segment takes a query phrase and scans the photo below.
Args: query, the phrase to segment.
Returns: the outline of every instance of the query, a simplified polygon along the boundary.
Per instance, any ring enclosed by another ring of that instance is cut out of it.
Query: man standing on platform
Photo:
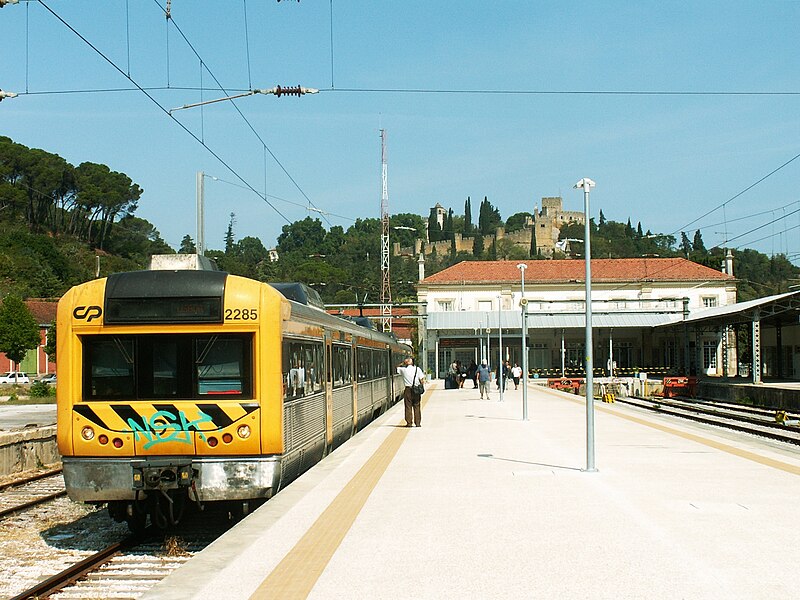
[[[413,390],[414,386],[422,384],[425,380],[425,374],[421,369],[413,364],[413,359],[409,357],[405,359],[403,363],[397,367],[397,373],[402,375],[405,387],[403,395],[404,399],[406,427],[410,427],[415,423],[417,427],[421,427],[421,395],[416,394]]]
[[[485,359],[477,369],[477,377],[479,384],[480,397],[484,400],[484,393],[487,400],[489,397],[489,392],[491,375]]]

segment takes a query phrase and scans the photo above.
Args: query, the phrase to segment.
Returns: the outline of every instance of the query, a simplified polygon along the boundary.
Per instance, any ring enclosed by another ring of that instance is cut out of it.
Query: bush
[[[51,395],[50,386],[46,383],[39,381],[37,381],[30,385],[29,395],[32,397],[46,397]]]

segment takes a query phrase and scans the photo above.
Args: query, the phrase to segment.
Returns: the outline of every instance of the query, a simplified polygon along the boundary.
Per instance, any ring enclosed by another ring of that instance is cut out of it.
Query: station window
[[[704,296],[702,298],[703,308],[712,308],[718,306],[718,300],[716,296]]]
[[[447,299],[449,300],[438,300],[437,302],[438,310],[444,312],[449,311],[453,311],[453,300]]]
[[[283,368],[283,374],[285,390],[285,399],[290,400],[322,391],[324,379],[323,347],[321,343],[306,341],[286,341],[284,345]]]
[[[87,336],[83,338],[84,370],[83,396],[87,399],[188,399],[213,396],[228,396],[251,397],[251,357],[252,335],[148,335],[128,336]]]
[[[716,341],[703,341],[703,366],[705,370],[715,370],[717,367],[717,349],[718,345]]]

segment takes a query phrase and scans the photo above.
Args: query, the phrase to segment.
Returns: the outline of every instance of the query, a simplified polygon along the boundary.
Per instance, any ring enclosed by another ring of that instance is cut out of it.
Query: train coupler
[[[192,487],[198,472],[190,464],[156,464],[146,463],[138,465],[133,465],[132,470],[133,489],[145,491],[152,490],[166,490]]]

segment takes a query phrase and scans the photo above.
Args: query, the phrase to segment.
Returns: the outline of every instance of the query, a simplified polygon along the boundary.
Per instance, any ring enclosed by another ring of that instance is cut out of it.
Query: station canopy
[[[800,289],[790,292],[719,307],[710,308],[696,313],[680,323],[686,323],[696,326],[721,326],[748,323],[759,320],[764,324],[774,325],[780,322],[787,324],[797,324],[800,320]],[[662,325],[669,325],[673,323],[666,323]]]

